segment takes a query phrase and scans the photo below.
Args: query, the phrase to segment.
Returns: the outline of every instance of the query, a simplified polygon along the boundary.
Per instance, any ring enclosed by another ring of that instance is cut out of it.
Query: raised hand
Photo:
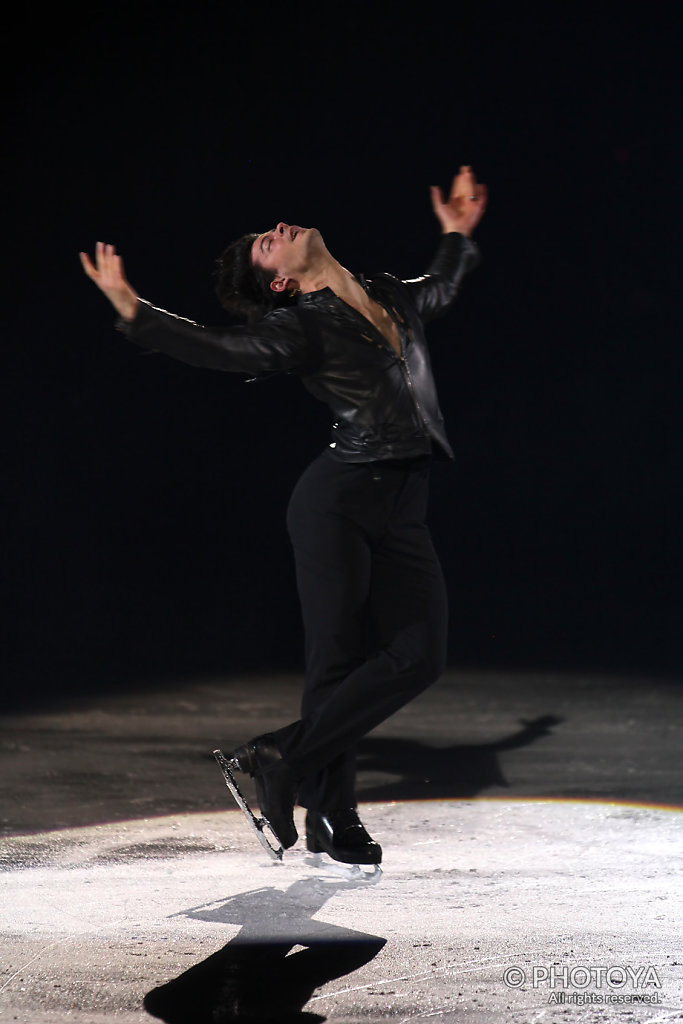
[[[459,232],[469,237],[483,215],[487,202],[488,194],[486,185],[477,183],[476,178],[470,166],[463,166],[453,180],[449,196],[446,200],[439,186],[431,186],[430,191],[433,210],[440,222],[444,232]]]
[[[136,314],[138,302],[138,296],[128,282],[125,276],[122,258],[117,254],[113,245],[97,242],[94,266],[87,253],[83,252],[79,253],[82,266],[86,274],[106,296],[123,319],[132,320]]]

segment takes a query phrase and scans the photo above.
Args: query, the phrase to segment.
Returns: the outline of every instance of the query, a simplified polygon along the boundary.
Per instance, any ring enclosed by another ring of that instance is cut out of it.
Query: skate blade
[[[233,774],[233,770],[239,770],[239,763],[234,759],[229,761],[220,749],[215,749],[213,753],[225,779],[226,784],[238,806],[242,811],[263,848],[274,861],[282,862],[283,856],[283,849],[267,818],[263,817],[258,818],[252,811],[240,790]],[[274,839],[276,845],[271,844],[266,833],[266,829]]]
[[[347,864],[325,858],[320,854],[312,854],[305,858],[305,863],[327,874],[366,884],[376,884],[381,879],[383,872],[379,864],[369,865]]]

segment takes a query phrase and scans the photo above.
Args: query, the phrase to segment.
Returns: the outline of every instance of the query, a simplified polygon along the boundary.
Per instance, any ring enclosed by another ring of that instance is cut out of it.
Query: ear
[[[298,283],[294,278],[276,277],[270,282],[270,289],[278,293],[298,288]]]

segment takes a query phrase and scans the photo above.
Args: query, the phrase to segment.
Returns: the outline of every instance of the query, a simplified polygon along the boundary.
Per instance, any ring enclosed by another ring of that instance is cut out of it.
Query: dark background
[[[265,230],[277,220],[320,226],[329,248],[348,269],[414,275],[425,269],[439,236],[427,192],[469,162],[490,190],[489,210],[476,234],[484,259],[451,312],[430,329],[441,400],[458,460],[435,473],[431,520],[452,596],[451,661],[457,665],[672,673],[680,665],[680,293],[681,37],[674,14],[559,13],[441,5],[194,4],[173,7],[102,5],[79,14],[23,12],[7,45],[16,73],[16,99],[7,132],[10,165],[4,347],[4,502],[7,508],[4,628],[12,695],[136,685],[140,680],[198,673],[301,668],[301,628],[283,512],[295,477],[327,442],[327,414],[290,377],[257,384],[143,354],[114,331],[112,309],[81,272],[77,254],[101,239],[117,244],[134,287],[154,303],[205,323],[228,323],[212,292],[213,261],[226,243],[246,230]]]

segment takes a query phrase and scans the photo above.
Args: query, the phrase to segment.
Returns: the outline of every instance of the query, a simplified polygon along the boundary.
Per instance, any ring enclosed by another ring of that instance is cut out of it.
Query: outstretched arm
[[[129,321],[134,320],[138,306],[138,296],[126,279],[122,259],[117,253],[113,245],[96,242],[95,266],[86,252],[79,253],[82,266],[87,275],[106,296],[123,319]]]
[[[459,290],[463,277],[479,263],[479,251],[470,236],[483,215],[488,195],[486,186],[477,182],[471,167],[463,166],[453,180],[449,195],[446,199],[438,186],[431,186],[431,197],[433,210],[442,227],[443,233],[442,240],[435,256],[424,275],[403,282],[410,290],[418,314],[423,322],[427,322],[445,311],[454,300]]]
[[[239,326],[211,329],[153,306],[138,296],[126,279],[122,261],[112,245],[97,242],[95,266],[85,252],[79,254],[85,272],[110,301],[120,316],[118,327],[130,341],[145,349],[160,352],[194,366],[250,374],[296,371],[300,372],[311,358],[300,320],[292,310],[277,310],[254,325]]]

